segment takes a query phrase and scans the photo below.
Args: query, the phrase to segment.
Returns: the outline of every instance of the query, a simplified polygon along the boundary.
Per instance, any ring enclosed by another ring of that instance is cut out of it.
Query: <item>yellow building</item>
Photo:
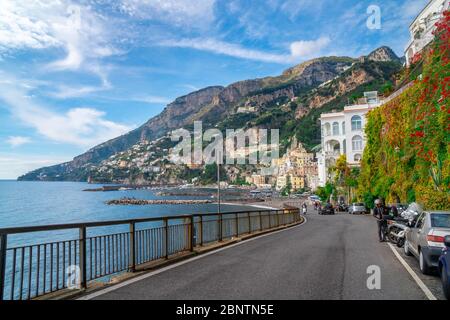
[[[290,181],[292,186],[292,191],[297,191],[305,188],[305,181],[304,177],[291,175],[290,177]]]

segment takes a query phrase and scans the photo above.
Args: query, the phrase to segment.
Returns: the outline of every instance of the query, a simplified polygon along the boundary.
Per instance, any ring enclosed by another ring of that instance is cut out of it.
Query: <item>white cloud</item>
[[[98,144],[126,133],[133,129],[132,127],[106,120],[104,112],[91,108],[73,108],[64,113],[58,113],[34,101],[28,96],[28,91],[13,84],[0,83],[0,99],[4,101],[13,115],[23,123],[33,128],[41,135],[55,142],[67,143],[83,147],[92,147]],[[20,81],[12,81],[12,83],[20,83]]]
[[[13,147],[17,147],[31,142],[31,140],[29,137],[17,136],[9,136],[6,141],[9,145]]]
[[[43,17],[43,3],[34,0],[26,1],[20,1],[2,0],[0,14],[0,49],[19,49],[28,48],[39,49],[61,45],[60,41],[52,35],[52,27]],[[29,15],[33,12],[35,12],[34,16]],[[50,3],[47,8],[52,5]]]
[[[176,26],[190,27],[195,27],[204,26],[210,23],[214,20],[214,8],[216,0],[196,0],[193,2],[189,1],[169,0],[120,0],[120,9],[130,15],[139,19],[144,19],[155,20],[169,23]]]
[[[150,104],[167,104],[171,102],[172,101],[168,98],[159,96],[148,95],[144,95],[146,96],[138,96],[131,99],[131,100],[139,102],[142,102]]]
[[[319,55],[320,53],[331,41],[329,37],[322,37],[318,39],[310,41],[301,41],[293,42],[290,46],[291,51],[291,55],[295,57],[309,57],[315,55]]]
[[[289,64],[310,58],[316,56],[320,56],[323,49],[330,43],[330,39],[327,37],[323,37],[316,40],[308,41],[301,41],[293,42],[290,46],[290,54],[283,54],[269,53],[269,52],[245,48],[239,45],[226,42],[210,38],[202,38],[186,39],[161,41],[158,45],[170,47],[190,48],[239,58],[272,63]]]
[[[116,54],[120,52],[108,44],[111,30],[107,25],[107,20],[97,13],[89,6],[78,5],[69,0],[56,1],[44,0],[28,0],[24,1],[10,0],[2,0],[0,14],[0,52],[5,51],[28,49],[63,48],[65,52],[65,57],[56,61],[49,63],[47,67],[56,70],[78,70],[87,59],[95,59]]]

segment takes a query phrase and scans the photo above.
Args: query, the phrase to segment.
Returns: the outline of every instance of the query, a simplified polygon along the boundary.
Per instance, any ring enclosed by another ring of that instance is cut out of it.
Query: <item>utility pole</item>
[[[221,164],[220,157],[221,154],[219,150],[217,153],[216,165],[217,163],[217,183],[218,187],[217,191],[218,209],[218,214],[221,214],[221,198],[220,187],[221,189],[220,182],[220,162]]]
[[[222,225],[223,225],[222,221],[221,206],[221,197],[220,190],[221,192],[220,179],[220,165],[223,158],[221,158],[221,152],[217,150],[217,183],[218,187],[217,191],[218,209],[218,220],[219,226],[218,224],[219,238],[218,236],[219,242],[222,242],[223,238],[223,229]]]

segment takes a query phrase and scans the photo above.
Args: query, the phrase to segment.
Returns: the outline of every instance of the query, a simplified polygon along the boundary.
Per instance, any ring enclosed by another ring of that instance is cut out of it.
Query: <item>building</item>
[[[343,111],[331,113],[322,114],[320,119],[322,136],[321,151],[318,155],[318,168],[319,186],[324,186],[329,179],[329,168],[335,165],[337,159],[342,155],[346,155],[349,166],[359,166],[365,145],[365,138],[364,131],[366,114],[371,110],[379,106],[384,102],[379,99],[377,92],[366,92],[363,99],[358,100],[358,104],[345,107]]]
[[[287,185],[289,179],[287,175],[280,175],[277,177],[276,186],[276,190],[279,191],[283,190]]]
[[[266,180],[266,176],[257,174],[254,174],[250,176],[246,176],[245,179],[246,183],[253,185],[259,188],[261,188],[266,187],[267,183]]]
[[[406,64],[409,66],[414,56],[422,51],[434,38],[433,32],[436,28],[435,25],[441,18],[444,11],[449,9],[450,0],[431,0],[423,10],[419,14],[411,24],[409,28],[411,38],[405,50]]]
[[[275,160],[273,164],[276,168],[276,189],[279,191],[285,188],[288,182],[290,182],[293,192],[308,188],[316,188],[317,184],[315,183],[318,173],[317,162],[314,153],[309,153],[300,142],[299,144],[297,140],[294,136],[291,146],[283,157]]]

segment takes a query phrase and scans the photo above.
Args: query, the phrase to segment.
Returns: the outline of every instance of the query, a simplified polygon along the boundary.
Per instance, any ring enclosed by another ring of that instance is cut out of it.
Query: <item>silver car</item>
[[[444,242],[447,235],[450,235],[450,212],[428,211],[423,211],[415,219],[410,221],[409,228],[406,229],[406,241],[404,247],[404,253],[409,256],[414,255],[419,261],[421,272],[428,275],[433,269],[438,267],[438,261],[445,246]]]
[[[353,203],[349,208],[348,210],[349,214],[364,214],[368,213],[368,211],[364,203]]]

